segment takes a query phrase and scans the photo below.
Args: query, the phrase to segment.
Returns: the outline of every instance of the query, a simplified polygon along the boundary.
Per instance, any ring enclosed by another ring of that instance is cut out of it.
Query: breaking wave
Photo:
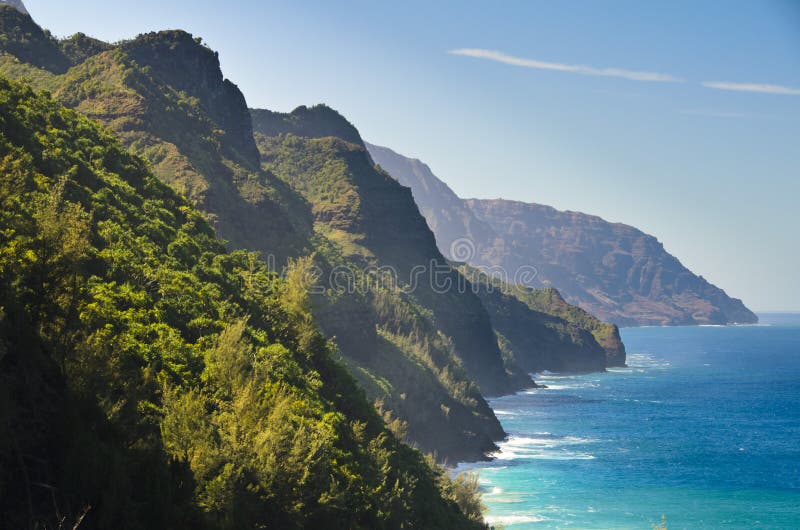
[[[530,436],[511,436],[507,441],[499,443],[499,450],[489,456],[499,460],[577,460],[584,460],[595,459],[594,455],[588,452],[574,450],[576,446],[586,445],[597,442],[593,439],[568,436],[558,436],[547,433],[541,433]]]

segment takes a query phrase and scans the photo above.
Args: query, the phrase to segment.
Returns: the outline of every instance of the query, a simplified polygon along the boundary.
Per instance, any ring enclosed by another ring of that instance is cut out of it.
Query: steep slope
[[[435,235],[438,246],[445,256],[456,261],[466,261],[473,258],[474,249],[466,247],[467,255],[454,256],[454,250],[460,254],[464,249],[453,248],[465,239],[493,249],[496,245],[502,252],[503,240],[490,225],[477,218],[463,200],[456,195],[446,184],[435,176],[427,165],[418,160],[405,157],[387,148],[366,143],[366,146],[374,161],[386,171],[402,185],[411,188],[416,203]]]
[[[160,529],[309,528],[483,528],[478,512],[462,513],[456,499],[474,504],[459,486],[390,434],[346,372],[331,359],[332,349],[316,330],[308,312],[309,297],[301,280],[308,260],[296,261],[284,282],[244,251],[228,253],[198,211],[149,173],[145,161],[130,155],[115,139],[88,120],[27,88],[0,79],[0,348],[0,520],[9,528]]]
[[[731,298],[723,291],[687,269],[653,237],[627,225],[609,223],[597,217],[574,212],[561,212],[546,206],[499,200],[461,200],[421,162],[406,158],[385,148],[367,145],[374,160],[402,183],[411,188],[423,214],[436,235],[439,246],[446,256],[476,266],[504,269],[510,276],[521,267],[534,266],[538,274],[526,284],[532,287],[555,287],[572,304],[579,306],[600,319],[620,325],[665,325],[751,323],[758,319],[740,300]]]
[[[0,27],[3,39],[0,73],[49,90],[64,104],[109,126],[130,149],[148,159],[158,176],[194,202],[208,217],[218,234],[235,248],[250,248],[275,257],[278,262],[307,252],[312,221],[302,200],[281,181],[261,169],[258,151],[253,140],[251,120],[243,95],[233,83],[223,77],[216,53],[202,45],[201,41],[182,31],[151,33],[111,46],[79,34],[64,41],[58,41],[42,30],[28,16],[0,5]]]
[[[432,237],[406,191],[383,174],[376,172],[353,125],[335,111],[320,105],[286,114],[253,110],[256,135],[266,168],[290,182],[312,205],[318,234],[328,242],[329,248],[318,246],[328,297],[315,297],[315,312],[328,336],[335,337],[352,371],[373,399],[392,416],[407,426],[409,439],[426,451],[434,451],[441,460],[452,461],[481,459],[505,434],[472,380],[491,393],[532,384],[521,372],[508,377],[485,311],[474,296],[461,300],[459,293],[433,293],[427,272],[432,260],[441,267],[444,281],[455,281],[454,272],[436,252]],[[411,272],[417,265],[425,265],[425,272],[417,280],[418,288],[410,287]],[[472,341],[485,350],[470,347]],[[341,134],[349,141],[329,134]]]
[[[317,277],[314,287],[318,294],[312,296],[312,309],[324,332],[337,343],[347,366],[389,422],[413,444],[443,462],[457,462],[484,459],[486,454],[496,449],[494,442],[504,438],[505,433],[475,384],[465,373],[451,339],[438,329],[432,315],[377,269],[366,268],[346,257],[341,246],[331,240],[320,237],[316,249]]]
[[[401,186],[386,173],[376,169],[362,143],[351,143],[336,137],[317,138],[288,135],[268,136],[257,129],[257,137],[265,168],[284,179],[311,203],[317,230],[341,245],[348,258],[363,266],[390,267],[397,283],[411,291],[411,296],[423,307],[431,311],[438,328],[453,341],[457,354],[468,375],[478,383],[484,393],[494,394],[514,388],[515,384],[506,373],[489,318],[479,299],[472,292],[458,289],[460,275],[449,266],[436,247],[434,237],[413,201],[410,189]]]
[[[545,370],[562,371],[571,366],[582,369],[599,364],[591,358],[596,354],[591,340],[578,339],[577,348],[573,340],[577,331],[564,332],[563,320],[590,332],[606,351],[607,361],[603,367],[624,365],[626,353],[616,326],[604,323],[577,307],[566,304],[557,291],[550,289],[541,291],[513,285],[513,272],[527,265],[519,258],[514,269],[494,269],[495,273],[505,270],[504,281],[496,277],[490,278],[469,267],[461,266],[461,271],[473,282],[483,286],[489,280],[495,289],[504,293],[487,297],[482,288],[479,294],[489,310],[496,327],[501,326],[508,331],[509,326],[502,326],[497,322],[498,314],[493,312],[504,306],[499,302],[511,303],[513,307],[520,301],[535,313],[523,316],[524,310],[517,308],[517,318],[526,321],[533,331],[546,322],[551,328],[560,326],[559,332],[551,336],[549,341],[540,341],[516,349],[526,351],[529,358],[523,365],[530,371]],[[402,184],[411,188],[416,202],[435,234],[443,253],[461,261],[472,261],[479,249],[471,242],[488,241],[489,257],[503,254],[504,241],[489,224],[476,217],[465,203],[443,182],[434,176],[428,167],[420,161],[406,158],[386,148],[366,144],[371,155]],[[572,361],[559,359],[559,351],[571,357]],[[516,343],[521,344],[528,340],[521,335]],[[516,298],[517,302],[509,302],[508,296]],[[535,341],[535,331],[530,339]],[[550,353],[544,351],[545,344]],[[504,313],[511,312],[506,307]]]

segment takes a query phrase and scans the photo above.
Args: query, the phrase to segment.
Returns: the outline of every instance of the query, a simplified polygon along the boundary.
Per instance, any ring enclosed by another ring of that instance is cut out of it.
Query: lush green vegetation
[[[533,310],[558,317],[584,330],[589,331],[598,343],[606,350],[607,366],[615,366],[624,365],[626,356],[625,347],[621,340],[618,327],[600,320],[581,308],[567,303],[556,289],[551,288],[543,289],[535,289],[518,285],[507,285],[504,292],[516,298]]]
[[[617,326],[600,320],[581,308],[567,303],[556,289],[551,288],[543,289],[535,289],[516,285],[510,287],[510,293],[532,309],[554,315],[564,319],[592,333],[597,342],[606,349],[609,367],[625,363],[625,348],[621,341]]]
[[[480,270],[466,265],[461,265],[458,270],[479,288],[479,296],[489,312],[494,326],[500,337],[500,343],[506,356],[526,369],[533,371],[582,371],[601,370],[608,366],[624,364],[625,351],[616,326],[602,322],[582,309],[567,303],[555,289],[537,289],[507,283]]]
[[[480,528],[480,508],[469,480],[451,481],[417,452],[402,444],[386,427],[343,368],[332,360],[331,345],[316,331],[305,286],[309,259],[293,261],[284,281],[249,252],[227,252],[201,214],[147,171],[146,162],[128,154],[121,144],[86,119],[25,87],[0,80],[0,383],[0,513],[7,527],[58,528],[81,524],[80,528]]]
[[[50,71],[25,62],[38,54],[21,41],[15,50],[23,59],[8,54],[0,56],[0,72],[50,90],[61,102],[109,126],[132,151],[148,159],[156,176],[192,201],[212,223],[217,234],[230,242],[229,247],[258,251],[280,269],[288,257],[317,252],[317,263],[328,270],[333,266],[350,264],[357,273],[360,266],[340,255],[373,257],[357,232],[332,229],[312,235],[312,206],[281,180],[260,168],[245,101],[234,85],[223,79],[216,54],[185,32],[171,31],[144,35],[111,47],[82,46],[93,51],[62,73]],[[315,297],[314,309],[327,335],[335,338],[355,376],[370,389],[384,389],[369,393],[370,401],[381,400],[385,409],[409,422],[408,440],[443,460],[478,458],[503,436],[503,431],[474,384],[463,373],[451,342],[430,322],[430,315],[407,317],[419,312],[398,294],[384,289],[380,298],[348,296]],[[283,115],[264,111],[266,118],[310,135],[325,132],[357,137],[357,131],[335,111],[319,106]],[[24,24],[36,27],[28,17],[11,10],[0,14],[10,20],[7,25]],[[57,48],[65,48],[67,42],[83,42],[87,39],[77,36],[65,41],[47,40]],[[376,329],[382,316],[391,314],[391,321],[382,323],[380,336]],[[395,355],[400,337],[404,346],[404,355]],[[378,379],[389,383],[378,387],[371,383]],[[335,151],[325,155],[335,164]],[[397,322],[403,322],[404,331],[397,332]],[[334,197],[340,190],[330,190]]]

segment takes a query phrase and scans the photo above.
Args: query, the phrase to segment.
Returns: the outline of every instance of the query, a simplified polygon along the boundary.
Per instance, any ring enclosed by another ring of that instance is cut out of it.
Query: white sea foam
[[[596,458],[591,453],[580,451],[575,451],[565,448],[571,446],[575,446],[593,443],[597,441],[593,439],[569,436],[554,436],[549,433],[541,433],[530,436],[512,436],[507,440],[499,444],[499,451],[489,455],[499,460],[586,460]]]
[[[545,383],[547,388],[542,390],[562,390],[573,389],[578,387],[578,385],[562,384]]]
[[[503,445],[514,447],[542,446],[553,447],[563,445],[570,445],[588,443],[592,443],[597,441],[593,439],[570,436],[555,436],[548,432],[544,432],[535,434],[531,436],[511,436],[507,441],[503,442]]]
[[[485,516],[485,522],[490,525],[495,524],[510,526],[512,525],[526,523],[533,523],[546,521],[547,519],[540,516],[532,515],[498,515],[494,516]]]
[[[500,416],[508,416],[516,414],[512,411],[502,410],[497,409],[499,410],[494,410],[495,415]]]
[[[524,391],[523,393],[531,395],[556,390],[568,390],[592,388],[597,388],[599,384],[593,381],[570,380],[558,379],[552,381],[547,379],[541,379],[538,381],[547,387],[545,388],[537,388]]]
[[[671,363],[664,360],[655,358],[653,355],[645,353],[639,353],[635,354],[629,354],[627,362],[630,368],[634,368],[638,372],[649,369],[665,369],[671,367]]]

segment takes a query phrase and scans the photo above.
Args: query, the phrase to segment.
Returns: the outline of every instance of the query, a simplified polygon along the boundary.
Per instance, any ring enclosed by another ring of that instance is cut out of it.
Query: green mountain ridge
[[[288,258],[316,253],[317,265],[326,270],[344,263],[357,272],[361,265],[345,259],[333,234],[313,233],[312,206],[281,179],[260,167],[260,156],[255,148],[249,114],[239,91],[222,77],[216,54],[182,31],[151,33],[106,49],[60,74],[34,67],[7,53],[0,56],[0,72],[51,91],[60,101],[111,128],[132,151],[147,158],[157,176],[189,198],[207,217],[219,236],[229,241],[229,247],[260,251],[261,257],[280,269]],[[506,435],[477,388],[464,372],[450,338],[443,335],[429,315],[398,294],[385,289],[377,297],[337,296],[315,297],[314,310],[324,330],[337,341],[351,371],[370,392],[370,399],[379,402],[389,417],[406,422],[409,441],[444,461],[474,460],[495,449],[494,443]],[[0,13],[5,26],[33,24],[29,18],[5,8]],[[46,37],[52,48],[59,49],[64,42]],[[356,130],[344,120],[338,130]],[[497,352],[497,364],[502,371],[502,360]]]
[[[435,251],[433,238],[413,204],[409,191],[397,188],[394,181],[376,171],[363,146],[332,137],[301,137],[290,135],[269,136],[255,132],[266,169],[286,180],[311,203],[318,231],[335,247],[340,260],[329,260],[329,265],[344,264],[355,282],[374,285],[364,297],[348,293],[320,303],[316,313],[324,330],[339,343],[346,356],[357,361],[356,375],[372,397],[380,401],[409,425],[410,439],[427,451],[434,451],[445,460],[473,459],[495,448],[492,441],[502,439],[505,434],[471,380],[485,393],[499,393],[533,384],[517,370],[514,380],[507,375],[488,317],[476,297],[463,298],[456,293],[432,294],[427,278],[420,279],[419,289],[407,294],[402,288],[415,266],[437,260],[452,282],[456,274]],[[387,283],[380,280],[379,268],[389,265],[397,276]],[[428,367],[421,374],[420,365]]]
[[[482,459],[506,435],[481,393],[500,394],[533,385],[526,373],[505,350],[508,340],[497,335],[482,300],[469,289],[438,291],[427,276],[412,293],[406,289],[416,266],[441,268],[442,280],[457,286],[464,278],[444,259],[409,190],[375,167],[356,128],[337,112],[325,106],[301,107],[290,113],[248,110],[241,92],[222,75],[216,53],[182,30],[147,34],[111,46],[82,35],[58,41],[15,10],[0,6],[3,35],[0,72],[51,92],[59,101],[110,128],[132,152],[146,158],[156,176],[186,197],[205,215],[218,236],[227,240],[229,248],[252,250],[279,269],[296,257],[313,255],[313,265],[323,274],[316,281],[325,291],[312,297],[309,309],[325,334],[336,342],[343,362],[398,435],[444,462]],[[341,291],[323,280],[345,267],[357,285],[369,284],[367,293]],[[60,57],[66,69],[38,59],[43,49],[45,57]],[[401,283],[386,281],[384,267],[392,267]],[[531,311],[516,304],[528,318]],[[555,334],[568,343],[572,338]]]
[[[41,31],[30,18],[4,6],[0,6],[0,20],[6,40],[0,44],[0,73],[50,91],[62,103],[111,127],[126,146],[148,159],[158,176],[194,202],[209,218],[218,234],[235,247],[267,251],[279,261],[307,253],[312,224],[301,199],[280,180],[262,171],[244,98],[236,86],[223,78],[216,54],[186,32],[176,31],[146,34],[117,45],[92,45],[94,53],[74,54],[89,57],[63,71],[35,58],[42,54],[41,49],[58,50],[72,42],[98,42],[82,35],[60,42]],[[35,37],[17,40],[19,27]]]
[[[284,281],[247,251],[228,252],[199,212],[149,172],[146,161],[129,154],[118,141],[85,118],[26,87],[0,79],[0,226],[2,233],[0,257],[0,513],[5,527],[156,528],[483,528],[469,484],[452,480],[391,434],[351,378],[332,358],[336,353],[310,320],[310,299],[302,280],[310,260],[294,261]]]

